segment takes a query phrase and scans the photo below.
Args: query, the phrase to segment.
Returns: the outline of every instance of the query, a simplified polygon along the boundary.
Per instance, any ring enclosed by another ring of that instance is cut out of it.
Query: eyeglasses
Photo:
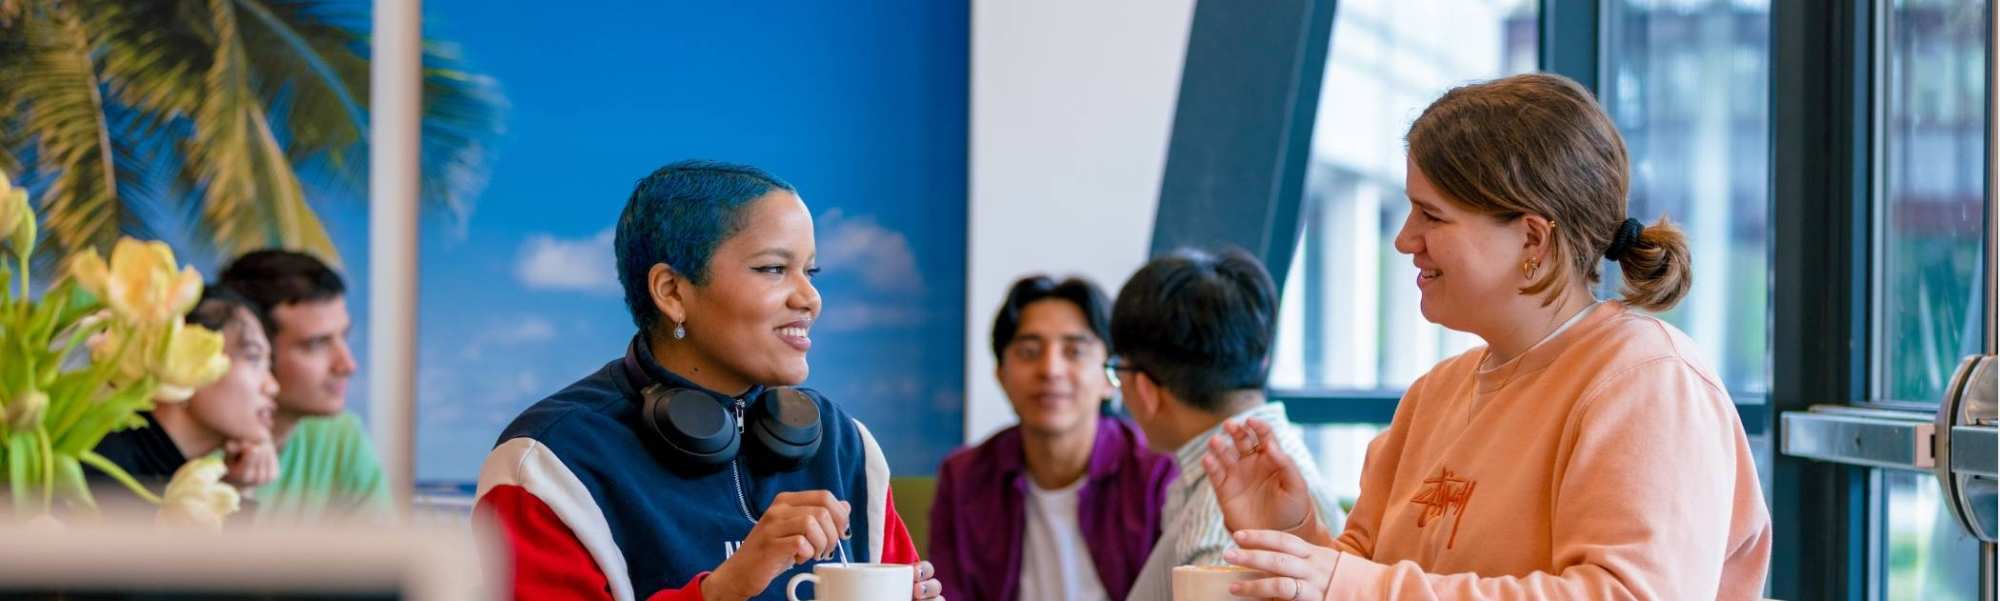
[[[1122,386],[1122,379],[1117,372],[1128,371],[1139,373],[1146,373],[1143,369],[1129,364],[1123,357],[1117,356],[1109,357],[1104,365],[1105,376],[1113,388],[1118,388]]]

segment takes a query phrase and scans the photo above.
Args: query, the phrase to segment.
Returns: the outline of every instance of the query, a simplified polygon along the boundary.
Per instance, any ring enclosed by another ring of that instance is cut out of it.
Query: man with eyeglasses
[[[1336,532],[1345,516],[1318,477],[1318,470],[1299,429],[1288,421],[1283,404],[1266,400],[1265,388],[1276,321],[1276,289],[1262,264],[1243,251],[1233,249],[1218,255],[1186,249],[1152,260],[1131,277],[1120,292],[1113,308],[1110,326],[1114,354],[1106,369],[1117,377],[1126,407],[1155,450],[1173,454],[1180,475],[1168,486],[1162,517],[1162,535],[1141,570],[1128,600],[1171,599],[1173,567],[1185,565],[1223,565],[1222,552],[1234,546],[1202,464],[1211,437],[1226,441],[1221,424],[1253,417],[1271,425],[1275,439],[1254,442],[1275,445],[1299,467],[1320,517]]]
[[[940,468],[931,519],[930,555],[948,600],[1003,601],[1055,599],[1120,601],[1125,598],[1159,535],[1162,501],[1175,473],[1172,458],[1149,450],[1144,437],[1128,422],[1104,413],[1116,386],[1105,374],[1110,303],[1095,285],[1077,277],[1059,282],[1045,276],[1032,276],[1015,282],[993,322],[991,345],[997,361],[996,374],[1021,423],[997,433],[982,444],[953,453]]]

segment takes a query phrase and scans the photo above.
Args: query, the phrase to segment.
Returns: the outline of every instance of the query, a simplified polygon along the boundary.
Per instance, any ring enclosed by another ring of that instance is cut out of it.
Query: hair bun
[[[1621,224],[1612,241],[1603,254],[1605,258],[1612,261],[1619,261],[1632,247],[1640,238],[1645,228],[1642,222],[1634,218],[1629,218]]]

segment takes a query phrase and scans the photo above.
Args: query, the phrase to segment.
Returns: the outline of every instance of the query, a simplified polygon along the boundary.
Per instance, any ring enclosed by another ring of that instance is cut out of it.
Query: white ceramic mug
[[[914,568],[909,565],[896,564],[827,562],[815,565],[812,572],[795,575],[786,586],[787,600],[802,601],[797,595],[797,587],[804,582],[814,582],[816,599],[807,601],[907,601],[912,595],[914,584]]]
[[[1174,601],[1256,601],[1252,598],[1232,596],[1229,591],[1230,583],[1255,580],[1270,576],[1262,571],[1233,566],[1176,566],[1172,572],[1172,592]]]

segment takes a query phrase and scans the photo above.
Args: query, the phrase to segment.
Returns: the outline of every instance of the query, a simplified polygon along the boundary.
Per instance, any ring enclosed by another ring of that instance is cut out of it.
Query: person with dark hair
[[[1229,561],[1272,573],[1271,577],[1232,586],[1234,595],[1259,598],[1424,600],[1657,599],[1754,599],[1762,597],[1771,551],[1771,527],[1752,453],[1734,403],[1685,333],[1641,311],[1669,310],[1691,286],[1689,251],[1682,233],[1663,219],[1651,225],[1627,217],[1628,160],[1620,133],[1587,89],[1558,75],[1530,74],[1455,87],[1425,109],[1408,131],[1407,193],[1412,206],[1394,247],[1413,257],[1422,313],[1431,322],[1480,336],[1486,344],[1441,362],[1409,386],[1389,427],[1368,447],[1358,500],[1345,527],[1320,520],[1293,484],[1302,470],[1257,442],[1270,428],[1254,422],[1211,444],[1206,465],[1224,514],[1242,547]],[[1592,292],[1603,259],[1623,268],[1624,291],[1619,300],[1597,300]]]
[[[637,330],[622,357],[528,408],[504,430],[481,470],[475,511],[496,520],[513,550],[513,590],[519,599],[783,600],[788,579],[826,561],[913,564],[912,599],[935,599],[941,591],[930,564],[922,561],[890,497],[888,463],[866,427],[817,391],[797,387],[809,376],[810,328],[821,312],[821,299],[812,281],[818,269],[812,215],[791,186],[755,167],[688,160],[664,166],[638,182],[619,219],[614,242],[616,267]]]
[[[272,372],[279,384],[278,407],[272,430],[280,449],[278,479],[253,492],[258,501],[255,519],[261,523],[313,522],[328,519],[387,520],[394,511],[387,480],[362,422],[345,408],[347,384],[358,368],[347,342],[351,323],[345,297],[346,288],[341,276],[320,259],[296,251],[269,249],[246,253],[223,268],[217,284],[251,301],[272,345]]]
[[[931,517],[931,553],[948,598],[963,601],[1005,601],[1047,599],[1120,601],[1125,599],[1148,552],[1159,537],[1161,504],[1176,470],[1170,457],[1147,449],[1146,438],[1127,421],[1102,414],[1114,387],[1104,369],[1109,343],[1109,302],[1096,285],[1079,277],[1059,281],[1038,274],[1015,282],[993,320],[991,343],[997,366],[994,372],[1020,421],[975,447],[955,451],[941,465]]]
[[[1211,440],[1224,437],[1224,422],[1257,419],[1272,425],[1267,445],[1306,468],[1296,491],[1318,507],[1318,513],[1337,524],[1343,513],[1320,479],[1300,430],[1289,423],[1282,403],[1268,401],[1264,392],[1276,322],[1277,290],[1261,262],[1234,248],[1218,255],[1187,248],[1150,261],[1130,278],[1117,296],[1110,323],[1114,354],[1106,369],[1118,377],[1126,406],[1155,449],[1173,454],[1180,474],[1168,487],[1162,514],[1163,534],[1147,559],[1128,599],[1170,599],[1172,569],[1184,565],[1220,565],[1225,550],[1234,547],[1201,460]]]
[[[270,481],[279,468],[270,438],[278,386],[270,371],[270,347],[249,301],[220,288],[209,287],[186,316],[184,328],[200,327],[222,337],[227,366],[219,378],[183,397],[155,398],[154,409],[138,413],[146,421],[143,427],[111,432],[92,449],[154,492],[161,491],[174,474],[190,460],[221,452],[231,468],[230,484],[250,488]],[[124,488],[102,471],[87,468],[86,475],[97,495],[125,499]]]

